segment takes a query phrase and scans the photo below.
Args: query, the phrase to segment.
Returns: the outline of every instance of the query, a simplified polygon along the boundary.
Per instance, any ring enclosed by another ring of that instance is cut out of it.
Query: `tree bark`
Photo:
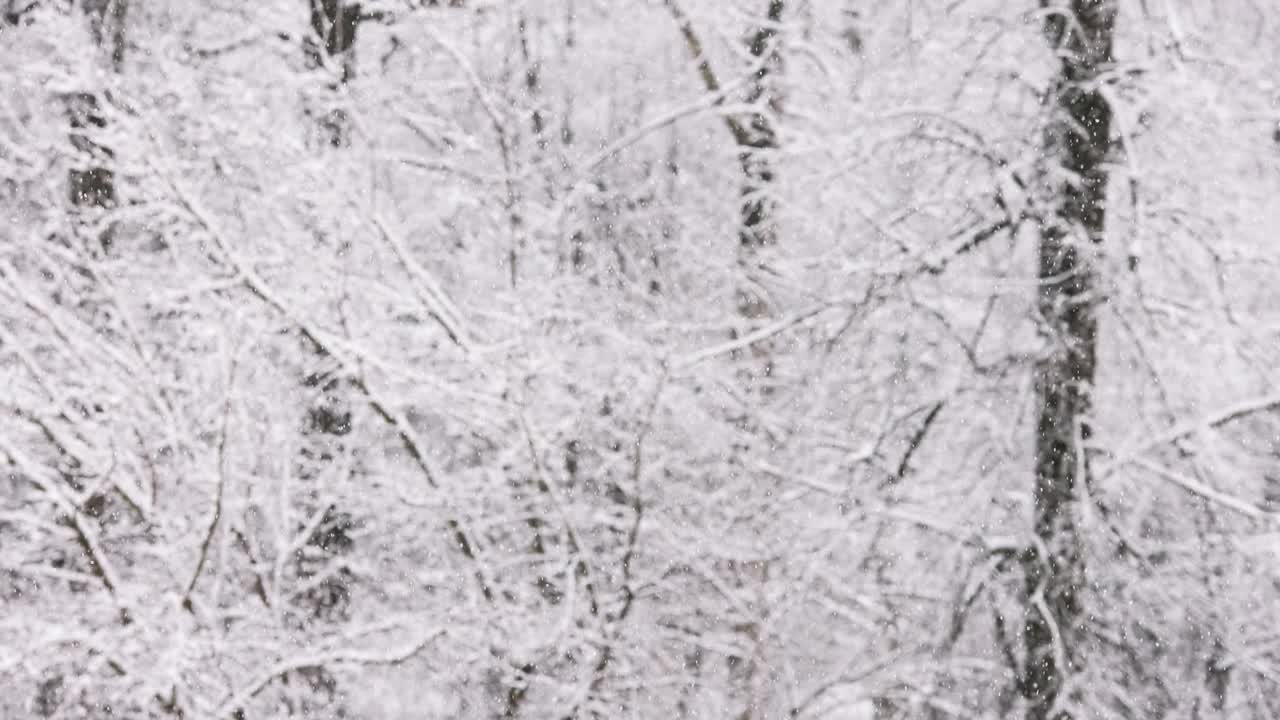
[[[69,201],[73,207],[105,210],[116,206],[117,196],[114,171],[110,166],[114,156],[112,149],[96,141],[92,136],[105,128],[107,124],[98,95],[92,92],[75,92],[65,96],[66,110],[71,128],[70,141],[80,160],[68,172]],[[118,73],[122,70],[126,46],[125,21],[127,10],[127,0],[83,0],[82,8],[88,20],[92,37],[98,50],[107,54],[112,72]],[[105,249],[110,249],[111,235],[109,230],[99,239]]]
[[[761,248],[775,243],[774,204],[769,196],[776,177],[769,153],[779,147],[774,119],[781,108],[781,95],[772,80],[781,71],[781,57],[775,41],[785,8],[784,0],[769,0],[765,23],[754,31],[748,40],[748,50],[757,63],[745,99],[752,105],[764,102],[770,114],[758,108],[743,121],[739,116],[725,115],[725,123],[739,150],[738,158],[742,172],[740,219],[738,235],[739,263],[749,272],[759,264],[758,255]],[[698,63],[699,76],[709,93],[721,93],[721,84],[707,57],[700,37],[676,0],[664,0],[677,23],[690,53]],[[750,281],[737,290],[738,311],[743,317],[755,319],[768,316],[768,302]]]
[[[308,0],[310,7],[309,21],[312,33],[304,42],[303,48],[308,67],[315,69],[336,65],[336,77],[328,87],[336,92],[354,78],[355,68],[353,48],[360,23],[365,18],[359,3],[351,3],[344,0]],[[344,147],[349,143],[350,123],[346,113],[341,107],[335,107],[322,114],[319,125],[323,143],[333,147]]]
[[[1074,716],[1061,697],[1070,677],[1083,667],[1082,641],[1086,619],[1081,595],[1087,578],[1078,524],[1081,487],[1089,481],[1084,445],[1091,435],[1090,419],[1098,342],[1095,247],[1103,241],[1108,173],[1105,162],[1109,147],[1112,111],[1099,86],[1099,76],[1111,66],[1116,0],[1041,0],[1045,10],[1044,35],[1059,56],[1059,72],[1051,92],[1052,116],[1044,136],[1045,156],[1051,165],[1045,175],[1049,210],[1042,224],[1038,251],[1039,313],[1052,345],[1047,356],[1037,365],[1035,382],[1038,419],[1035,444],[1034,526],[1036,545],[1026,553],[1024,638],[1025,670],[1020,689],[1027,700],[1027,720],[1069,720]]]
[[[775,176],[771,155],[779,146],[774,120],[781,109],[781,94],[773,83],[781,69],[781,57],[776,44],[777,28],[782,19],[784,0],[770,0],[765,23],[752,34],[748,48],[757,65],[747,96],[747,103],[753,105],[764,104],[769,114],[760,109],[752,113],[737,139],[741,149],[739,157],[743,173],[741,217],[739,233],[740,261],[748,272],[759,264],[758,250],[776,243],[775,206],[770,195]],[[749,283],[738,292],[739,313],[748,318],[766,317],[769,313],[768,301]]]
[[[79,160],[69,172],[69,200],[73,206],[104,209],[114,206],[116,199],[114,171],[108,165],[115,154],[110,148],[95,141],[91,135],[105,128],[107,123],[102,113],[98,97],[92,92],[69,93],[65,98],[68,117],[71,129],[70,140]]]
[[[83,8],[88,17],[93,38],[99,48],[108,52],[113,71],[120,72],[122,68],[126,46],[125,23],[128,7],[128,0],[83,0]]]

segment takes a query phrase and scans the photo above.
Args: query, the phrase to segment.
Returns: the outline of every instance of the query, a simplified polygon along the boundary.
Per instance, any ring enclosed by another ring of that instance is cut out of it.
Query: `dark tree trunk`
[[[1229,660],[1226,647],[1221,637],[1215,632],[1211,652],[1205,664],[1205,678],[1206,692],[1208,696],[1208,711],[1202,716],[1207,717],[1219,717],[1225,708],[1231,679]],[[1201,713],[1197,711],[1196,716],[1200,717]]]
[[[771,244],[775,239],[771,208],[766,194],[773,179],[773,172],[767,151],[778,148],[776,131],[771,117],[760,111],[751,113],[742,136],[738,140],[743,149],[741,157],[744,174],[741,243],[744,247],[753,248]],[[781,68],[781,58],[774,41],[777,35],[777,25],[781,22],[784,5],[783,0],[770,0],[767,16],[767,23],[752,34],[747,47],[758,65],[748,91],[747,102],[752,105],[763,102],[773,117],[781,110],[781,95],[774,86],[773,81]]]
[[[113,70],[118,73],[122,68],[126,46],[125,23],[128,7],[128,0],[83,0],[83,8],[88,17],[93,38],[99,48],[108,52]]]
[[[304,42],[304,53],[308,66],[313,69],[329,67],[336,71],[335,79],[328,85],[331,90],[338,91],[354,78],[355,68],[353,48],[360,23],[364,18],[360,4],[339,0],[308,0],[310,7],[309,15],[311,34]],[[344,147],[349,143],[350,122],[346,112],[341,107],[335,107],[322,113],[318,121],[323,143],[333,147]]]
[[[92,93],[70,93],[65,99],[71,129],[70,140],[76,152],[77,165],[69,171],[69,199],[73,206],[106,209],[115,205],[116,197],[113,171],[107,166],[114,157],[114,151],[91,138],[92,134],[105,128],[107,123],[101,112],[98,97]]]
[[[776,227],[774,221],[774,204],[770,195],[775,178],[771,155],[779,146],[774,121],[781,109],[781,96],[774,83],[781,68],[781,58],[776,44],[777,26],[781,22],[784,9],[784,0],[770,0],[765,24],[751,35],[748,48],[757,65],[746,99],[749,104],[763,103],[766,107],[751,113],[746,124],[737,126],[735,136],[741,150],[739,157],[743,174],[739,237],[740,262],[749,270],[759,264],[758,250],[776,243]],[[769,313],[768,303],[758,290],[749,284],[738,291],[739,312],[746,318],[765,317]]]
[[[738,148],[738,156],[742,172],[740,219],[738,235],[739,262],[749,273],[759,265],[758,254],[760,249],[776,242],[776,228],[774,222],[774,204],[770,197],[775,177],[770,155],[778,146],[775,119],[781,105],[781,96],[774,81],[781,68],[781,57],[775,41],[785,8],[784,0],[769,0],[765,23],[748,37],[748,49],[756,65],[746,100],[752,104],[765,103],[766,109],[756,108],[744,121],[740,116],[726,115],[724,121]],[[698,73],[708,93],[722,93],[722,86],[705,53],[701,39],[676,0],[664,0],[678,26],[692,57],[698,62]],[[738,311],[742,316],[753,319],[768,316],[768,301],[750,281],[737,290]]]
[[[68,175],[68,194],[71,205],[77,208],[105,210],[115,207],[117,200],[116,176],[111,166],[114,156],[112,149],[98,142],[94,137],[106,128],[107,122],[98,95],[91,92],[68,93],[64,98],[70,126],[70,141],[76,153],[75,161]],[[83,0],[82,7],[88,20],[92,37],[97,48],[108,55],[112,71],[118,73],[122,70],[126,46],[125,21],[127,10],[127,0]],[[105,249],[109,249],[112,233],[108,230],[99,239]]]
[[[1022,686],[1028,720],[1070,720],[1074,715],[1059,703],[1065,684],[1083,665],[1081,644],[1086,618],[1081,595],[1087,579],[1078,525],[1081,486],[1089,481],[1084,444],[1091,435],[1090,418],[1097,350],[1095,246],[1103,241],[1108,174],[1105,163],[1110,141],[1111,108],[1097,86],[1098,76],[1111,65],[1116,0],[1041,0],[1047,11],[1043,32],[1059,57],[1059,72],[1051,94],[1052,116],[1044,138],[1046,159],[1059,167],[1047,172],[1049,200],[1039,242],[1039,314],[1052,344],[1049,354],[1037,366],[1035,388],[1039,416],[1035,444],[1034,530],[1038,543],[1026,554],[1025,669]]]
[[[541,105],[542,84],[541,77],[542,63],[533,53],[529,40],[529,30],[527,17],[522,11],[517,22],[517,32],[522,58],[524,62],[524,82],[528,100],[531,105],[529,113],[531,126],[537,147],[540,152],[545,152],[550,144],[546,134],[546,121]]]

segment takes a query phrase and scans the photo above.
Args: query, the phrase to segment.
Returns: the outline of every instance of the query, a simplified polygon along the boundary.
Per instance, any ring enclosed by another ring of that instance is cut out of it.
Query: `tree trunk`
[[[747,96],[748,104],[764,103],[770,114],[758,110],[750,115],[745,126],[739,125],[736,139],[741,149],[739,157],[743,173],[739,236],[740,261],[748,275],[748,283],[738,290],[738,310],[746,318],[761,318],[769,313],[768,302],[752,281],[753,269],[759,266],[759,249],[775,244],[774,204],[770,195],[775,176],[770,153],[779,147],[773,119],[781,109],[781,95],[773,82],[781,69],[781,58],[775,40],[784,9],[784,0],[770,0],[765,24],[752,34],[748,48],[757,65]]]
[[[1115,0],[1041,0],[1047,12],[1043,33],[1060,58],[1060,69],[1051,94],[1052,116],[1044,137],[1045,157],[1055,166],[1046,173],[1049,197],[1039,243],[1039,313],[1053,347],[1036,369],[1036,399],[1039,416],[1035,444],[1034,530],[1037,543],[1026,555],[1024,640],[1026,655],[1022,687],[1028,720],[1068,720],[1074,716],[1059,700],[1069,678],[1081,668],[1085,616],[1081,596],[1086,576],[1077,523],[1081,485],[1088,482],[1088,467],[1083,445],[1092,434],[1089,422],[1097,355],[1096,276],[1093,248],[1103,241],[1108,173],[1104,164],[1109,146],[1111,109],[1096,82],[1112,61],[1112,41],[1116,12]]]
[[[119,72],[122,68],[126,46],[125,23],[129,0],[83,0],[83,8],[88,17],[93,38],[99,48],[108,52],[113,71]]]
[[[359,3],[350,3],[345,0],[308,0],[310,7],[310,28],[312,33],[304,42],[304,53],[308,67],[315,69],[329,67],[336,69],[336,77],[329,85],[330,90],[337,91],[354,78],[355,68],[353,49],[359,25],[363,17]],[[345,111],[339,107],[334,107],[320,114],[319,127],[323,144],[335,147],[344,147],[349,143],[350,123]]]
[[[106,127],[107,123],[97,94],[90,92],[76,92],[65,95],[66,109],[71,130],[70,141],[77,154],[77,162],[68,172],[69,201],[73,207],[105,210],[114,207],[117,201],[115,175],[110,165],[115,156],[112,149],[96,141],[92,136]],[[97,48],[108,55],[112,72],[118,73],[122,70],[125,50],[125,20],[128,0],[84,0],[82,7],[88,20],[92,37]],[[112,234],[108,229],[99,239],[105,249],[109,249]]]
[[[756,64],[746,99],[751,105],[763,101],[771,113],[767,114],[758,109],[750,114],[745,124],[739,116],[726,115],[724,121],[739,150],[738,156],[742,172],[738,258],[749,278],[737,291],[737,308],[740,315],[754,320],[769,314],[768,301],[752,281],[753,270],[759,266],[758,254],[761,248],[775,243],[774,205],[769,195],[775,179],[770,152],[777,149],[778,142],[774,119],[781,106],[781,96],[772,81],[781,69],[781,57],[774,41],[785,7],[784,0],[769,0],[766,22],[749,37],[748,49]],[[723,91],[718,77],[705,54],[702,40],[676,0],[664,0],[677,23],[690,53],[698,63],[698,71],[707,92],[717,94]]]
[[[69,93],[65,98],[67,112],[71,129],[70,140],[79,160],[69,172],[69,200],[73,206],[106,209],[114,206],[116,199],[114,173],[108,165],[115,155],[111,149],[95,141],[91,136],[94,132],[104,129],[107,123],[101,111],[98,96],[89,92]]]

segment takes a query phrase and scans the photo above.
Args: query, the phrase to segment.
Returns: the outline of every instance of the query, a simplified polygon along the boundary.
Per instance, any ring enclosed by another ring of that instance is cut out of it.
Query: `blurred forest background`
[[[1263,0],[0,0],[0,715],[8,718],[695,719],[1276,719],[1280,706],[1280,5]]]

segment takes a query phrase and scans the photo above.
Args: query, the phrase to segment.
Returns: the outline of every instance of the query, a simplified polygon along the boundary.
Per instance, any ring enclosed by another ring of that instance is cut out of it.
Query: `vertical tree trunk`
[[[761,248],[775,243],[774,205],[770,195],[775,178],[770,152],[777,149],[778,142],[774,118],[781,107],[781,96],[773,81],[781,69],[781,57],[774,40],[785,9],[784,0],[769,0],[765,22],[749,38],[748,49],[756,64],[746,100],[753,104],[763,101],[770,113],[758,109],[750,114],[745,124],[738,116],[725,115],[725,123],[738,149],[742,175],[739,238],[739,262],[749,272],[759,264],[758,255]],[[698,72],[708,93],[721,93],[721,84],[706,55],[700,37],[676,0],[664,1],[678,25],[690,53],[698,63]],[[762,318],[769,313],[767,300],[749,280],[737,290],[738,313],[747,318]]]
[[[524,64],[524,84],[530,106],[529,117],[537,148],[541,152],[545,152],[550,144],[546,134],[546,122],[542,108],[541,60],[535,55],[529,41],[529,25],[526,12],[520,11],[517,23],[517,32],[521,54]]]
[[[771,313],[768,300],[757,281],[761,250],[777,242],[772,194],[775,178],[771,154],[779,147],[775,121],[781,108],[781,95],[775,82],[782,63],[776,40],[785,7],[785,0],[769,0],[765,21],[748,37],[747,48],[754,62],[745,100],[755,108],[745,117],[726,114],[724,121],[737,147],[742,176],[738,234],[737,259],[746,276],[736,290],[736,310],[741,317],[754,321],[766,317]],[[722,86],[705,53],[703,44],[691,21],[684,13],[677,0],[664,0],[676,22],[691,56],[698,62],[697,71],[708,93],[721,94]],[[736,716],[740,720],[753,720],[756,710],[754,699],[757,663],[754,657],[733,655],[727,658],[732,685],[744,704]],[[734,632],[743,637],[743,646],[755,652],[759,642],[760,625],[754,617],[734,625]],[[752,353],[762,361],[759,371],[748,371],[747,378],[771,376],[774,368],[770,349],[760,342],[752,346]],[[753,582],[763,582],[766,578],[749,570],[736,570]]]
[[[67,95],[65,99],[70,128],[70,141],[78,156],[77,161],[68,173],[69,201],[73,207],[104,210],[114,207],[117,201],[115,175],[110,165],[114,157],[114,150],[94,140],[93,135],[105,128],[107,124],[98,95],[93,92],[78,92]],[[82,6],[89,23],[91,35],[98,50],[107,54],[112,72],[118,73],[122,70],[126,46],[125,21],[127,10],[127,0],[84,0]],[[105,249],[109,249],[112,235],[108,229],[99,239]]]
[[[749,116],[744,135],[738,141],[744,146],[743,161],[745,181],[743,192],[748,201],[744,203],[742,241],[744,246],[759,246],[772,243],[774,234],[770,219],[770,206],[766,199],[757,197],[757,192],[766,188],[773,176],[767,154],[752,151],[777,148],[777,136],[771,117],[758,110]],[[746,99],[748,104],[755,105],[762,102],[774,117],[781,111],[781,95],[773,82],[781,69],[782,61],[775,40],[784,9],[784,0],[770,0],[766,16],[766,22],[751,35],[748,45],[749,52],[757,63]]]
[[[1226,646],[1216,628],[1210,653],[1205,663],[1205,682],[1208,708],[1202,716],[1198,701],[1194,717],[1220,717],[1226,706],[1228,692],[1230,687],[1231,673]]]
[[[576,26],[575,22],[576,10],[574,0],[568,0],[566,4],[564,26],[565,37],[563,47],[563,60],[566,67],[572,62],[576,51]],[[567,82],[564,87],[563,108],[561,115],[561,122],[560,133],[561,141],[564,146],[570,146],[574,143],[573,117],[574,97],[570,86]],[[567,168],[567,160],[561,161]]]
[[[125,23],[128,7],[128,0],[83,0],[83,8],[88,17],[93,38],[98,47],[109,54],[112,70],[118,73],[122,68],[126,46]]]
[[[774,82],[781,69],[781,58],[775,40],[784,9],[784,0],[770,0],[765,23],[752,34],[748,48],[757,65],[747,96],[748,104],[764,103],[769,114],[760,109],[752,113],[736,135],[741,151],[739,157],[743,173],[739,237],[740,262],[748,272],[748,283],[738,290],[738,310],[745,318],[765,317],[769,312],[767,300],[753,284],[750,277],[752,269],[759,266],[759,250],[775,243],[774,203],[770,195],[774,178],[774,170],[770,153],[779,147],[774,121],[781,108],[781,95]]]
[[[335,79],[328,86],[336,92],[354,78],[355,68],[353,49],[359,24],[363,18],[360,5],[342,0],[308,0],[310,7],[310,27],[313,33],[304,41],[304,52],[308,66],[313,69],[329,67],[336,71]],[[338,106],[323,113],[319,120],[319,127],[324,144],[334,147],[345,147],[349,142],[349,120],[345,111]]]
[[[1045,155],[1052,167],[1046,173],[1049,202],[1039,241],[1039,311],[1053,347],[1036,369],[1036,397],[1039,416],[1035,444],[1034,532],[1038,543],[1027,553],[1024,620],[1025,672],[1022,682],[1028,720],[1068,720],[1074,716],[1058,702],[1069,677],[1082,667],[1081,641],[1086,617],[1081,596],[1086,577],[1077,524],[1081,486],[1088,481],[1088,467],[1083,445],[1092,433],[1089,422],[1097,355],[1096,278],[1093,247],[1103,241],[1108,173],[1104,164],[1109,147],[1111,108],[1097,85],[1100,74],[1111,65],[1116,0],[1041,0],[1046,10],[1044,34],[1059,56],[1060,69],[1051,94],[1052,116],[1044,138]]]
[[[114,157],[114,152],[109,148],[95,141],[91,136],[97,131],[105,129],[106,123],[96,94],[89,92],[78,92],[67,95],[65,99],[71,131],[70,141],[78,156],[76,166],[69,171],[69,200],[74,207],[107,209],[115,205],[116,198],[114,172],[108,165]]]

